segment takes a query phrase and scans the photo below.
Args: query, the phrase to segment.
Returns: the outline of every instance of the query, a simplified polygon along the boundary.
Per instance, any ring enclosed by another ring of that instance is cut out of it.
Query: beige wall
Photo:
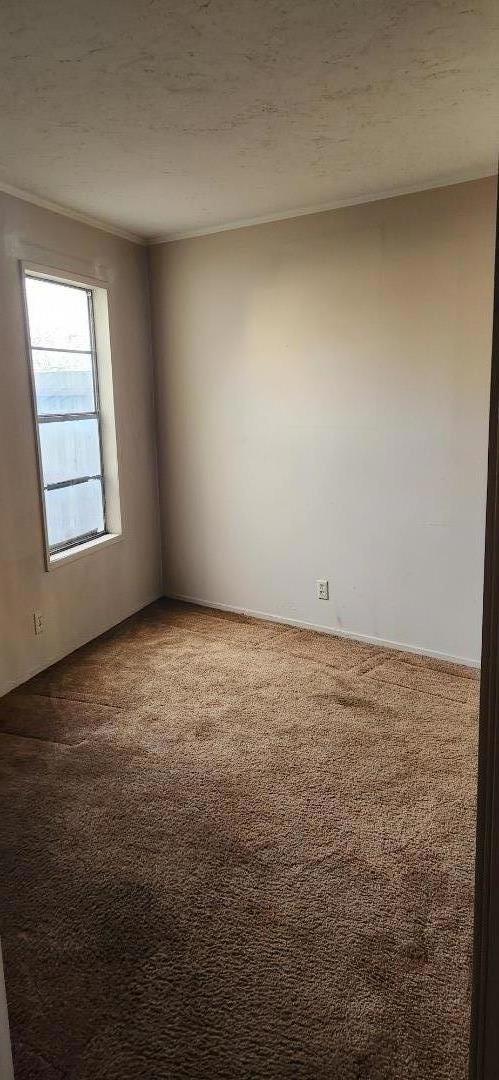
[[[167,591],[181,596],[308,623],[469,660],[479,658],[495,207],[495,181],[486,180],[316,215],[154,247],[150,254],[157,373],[163,544]],[[330,602],[315,599],[315,579],[330,579]]]
[[[483,181],[363,206],[152,248],[163,541],[167,592],[473,660],[479,657],[495,183]],[[5,195],[0,195],[0,355],[0,692],[9,689],[161,594],[153,396],[145,251],[140,247]],[[124,536],[117,544],[46,574],[44,567],[36,462],[18,273],[19,257],[43,262],[45,254],[65,269],[106,278],[109,285],[114,387]],[[315,599],[315,579],[330,578],[331,601]],[[31,615],[36,608],[44,614],[45,632],[36,638]]]
[[[0,693],[8,689],[129,615],[162,593],[158,533],[157,479],[146,255],[141,247],[0,193],[0,341],[1,363],[0,409]],[[42,262],[48,258],[62,269],[105,278],[108,283],[123,536],[116,544],[46,573],[44,563],[35,447],[23,326],[18,261],[20,257]],[[43,613],[46,628],[40,637],[34,636],[32,612],[37,608]]]

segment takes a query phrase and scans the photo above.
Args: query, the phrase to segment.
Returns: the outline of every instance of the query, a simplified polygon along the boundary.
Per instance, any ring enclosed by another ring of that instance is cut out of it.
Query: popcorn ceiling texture
[[[496,171],[499,85],[499,5],[493,0],[472,3],[455,0],[359,0],[292,0],[196,0],[151,0],[67,1],[4,0],[0,17],[0,180],[150,237],[309,208],[396,191],[481,176]]]
[[[473,880],[478,679],[473,671],[324,635],[160,601],[11,693],[0,704],[0,838],[3,853],[0,883],[0,918],[17,1080],[466,1080]]]

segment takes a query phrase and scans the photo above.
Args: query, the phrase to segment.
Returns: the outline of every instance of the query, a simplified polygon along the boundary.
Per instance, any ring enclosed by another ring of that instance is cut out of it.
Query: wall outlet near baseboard
[[[44,623],[43,614],[39,611],[33,611],[33,619],[34,629],[35,635],[39,635],[43,633],[44,629]]]
[[[318,579],[316,582],[316,591],[317,599],[324,600],[329,600],[329,583],[327,579]]]

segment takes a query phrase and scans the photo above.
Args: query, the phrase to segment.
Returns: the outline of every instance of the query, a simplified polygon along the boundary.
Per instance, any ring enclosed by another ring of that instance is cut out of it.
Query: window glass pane
[[[98,393],[96,379],[93,330],[93,310],[91,289],[27,274],[25,279],[28,331],[30,341],[41,457],[43,495],[45,504],[49,549],[61,551],[82,540],[103,534],[105,530],[101,451],[100,442],[100,419],[94,415],[98,408]],[[95,480],[84,480],[88,476],[94,476]]]
[[[43,279],[26,276],[26,292],[31,346],[64,349],[80,349],[89,350],[91,346],[87,291],[82,288],[74,287]]]
[[[98,423],[97,419],[83,419],[72,421],[57,421],[41,423],[39,429],[43,468],[44,485],[101,473],[101,466]]]
[[[38,414],[90,412],[95,410],[92,358],[90,353],[49,352],[33,347],[32,353]]]
[[[45,501],[49,544],[51,548],[71,541],[91,533],[102,533],[104,529],[102,486],[100,480],[92,480],[80,484],[59,488],[45,492]]]

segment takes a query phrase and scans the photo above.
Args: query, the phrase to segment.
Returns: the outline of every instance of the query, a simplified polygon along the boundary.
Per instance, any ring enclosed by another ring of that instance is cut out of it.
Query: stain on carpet
[[[0,704],[0,839],[1,845],[0,918],[17,1080],[329,1080],[465,1080],[468,1043],[478,700],[478,681],[475,672],[346,640],[169,602],[158,602],[5,697]]]

